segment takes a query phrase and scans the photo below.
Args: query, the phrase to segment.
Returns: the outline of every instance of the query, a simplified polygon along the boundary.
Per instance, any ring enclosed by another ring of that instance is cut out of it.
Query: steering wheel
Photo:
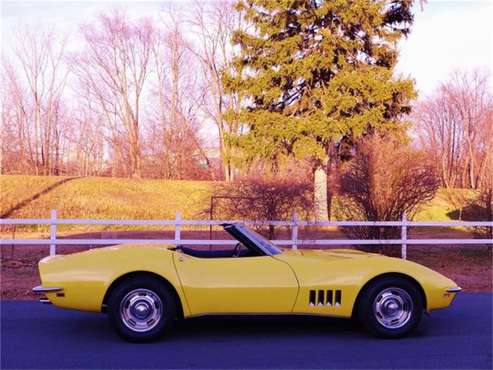
[[[239,241],[235,246],[233,252],[233,257],[240,257],[240,253],[242,244]]]

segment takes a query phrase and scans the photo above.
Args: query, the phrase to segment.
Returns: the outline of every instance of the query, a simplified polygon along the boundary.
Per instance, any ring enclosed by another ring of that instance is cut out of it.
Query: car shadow
[[[349,337],[353,339],[358,338],[363,340],[374,339],[357,320],[332,317],[301,315],[239,315],[231,316],[216,315],[193,318],[178,321],[169,337],[179,339],[193,337],[197,338],[220,337],[229,338],[237,336],[242,338],[253,337],[260,335],[275,338],[285,338],[289,336],[296,337],[300,335],[312,337],[337,338],[342,340]],[[427,335],[430,321],[428,317],[423,317],[422,323],[406,338],[419,338]]]
[[[315,334],[321,332],[326,333],[328,327],[337,331],[342,331],[353,330],[359,326],[351,320],[329,317],[321,317],[298,315],[215,315],[209,316],[197,317],[179,321],[176,326],[180,331],[189,333],[200,332],[213,332],[219,334],[223,333],[226,334],[236,333],[247,334],[252,331],[257,332],[270,333],[284,333],[301,332],[305,333],[310,332]]]
[[[386,341],[386,339],[378,339],[367,333],[363,326],[354,320],[329,317],[299,316],[206,316],[177,321],[170,332],[161,339],[146,344],[150,345],[162,343],[190,343],[225,342],[239,338],[243,341],[255,343],[255,339],[260,337],[275,340],[285,340],[290,337],[295,340],[301,336],[305,338],[343,341],[348,340],[363,342],[378,340]],[[74,334],[79,338],[83,337],[92,338],[97,337],[98,341],[117,344],[127,342],[119,336],[111,326],[105,315],[100,315],[95,317],[86,317],[57,325],[61,329],[58,334],[69,338]],[[414,340],[432,335],[428,318],[424,318],[422,323],[413,332],[406,336],[407,340]]]
[[[331,317],[302,315],[210,315],[178,320],[170,332],[155,344],[164,341],[177,343],[190,340],[198,342],[217,341],[226,341],[232,338],[241,338],[252,341],[259,336],[277,339],[304,337],[344,340],[349,338],[364,341],[374,339],[366,331],[362,325],[355,320]],[[116,333],[110,324],[106,314],[87,313],[78,311],[62,310],[50,306],[46,308],[48,316],[41,321],[37,320],[36,329],[42,332],[49,331],[58,337],[73,338],[90,338],[97,337],[100,342],[126,343]],[[450,318],[457,315],[456,308],[451,310],[441,312],[432,316],[424,315],[419,327],[408,335],[406,339],[414,339],[446,336],[461,330],[450,324]]]
[[[178,320],[170,332],[161,341],[179,341],[192,339],[200,341],[219,341],[237,337],[248,338],[252,339],[260,335],[264,337],[281,338],[300,335],[313,337],[328,336],[340,337],[345,334],[352,337],[359,336],[366,337],[367,335],[357,322],[342,318],[285,315],[280,316],[274,315],[247,315],[243,316],[217,315]],[[56,326],[60,328],[59,336],[64,332],[69,338],[73,332],[79,337],[92,337],[97,336],[99,340],[112,342],[121,340],[110,325],[105,314],[96,315],[92,314],[80,316],[59,322]]]

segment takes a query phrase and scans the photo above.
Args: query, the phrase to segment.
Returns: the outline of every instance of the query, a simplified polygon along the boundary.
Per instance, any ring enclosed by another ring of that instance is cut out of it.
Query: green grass
[[[52,209],[58,209],[58,217],[65,218],[126,219],[173,219],[177,210],[185,219],[199,219],[208,218],[204,211],[208,208],[213,188],[213,183],[204,181],[181,181],[93,177],[83,178],[73,178],[49,176],[30,176],[4,175],[0,177],[1,213],[4,214],[17,205],[59,182],[63,182],[36,199],[25,202],[17,210],[10,212],[9,218],[48,218]],[[446,190],[440,190],[434,199],[422,207],[414,219],[421,220],[446,221],[451,219],[449,213],[456,209],[449,203]],[[87,230],[89,227],[77,227],[78,230]],[[91,226],[94,231],[104,228]],[[466,190],[455,190],[460,193]]]
[[[443,189],[439,189],[433,200],[421,206],[414,219],[417,221],[450,221],[457,220],[457,218],[453,218],[450,213],[457,211],[457,207],[452,204],[449,199],[451,192],[453,197],[468,198],[472,198],[476,195],[474,191],[469,189],[453,189],[449,190]]]

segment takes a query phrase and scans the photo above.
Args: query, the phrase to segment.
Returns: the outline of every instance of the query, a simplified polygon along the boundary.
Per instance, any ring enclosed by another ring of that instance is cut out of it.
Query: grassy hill
[[[2,217],[17,218],[48,218],[51,209],[57,209],[59,217],[66,218],[131,219],[167,219],[174,218],[176,211],[181,212],[183,218],[199,218],[208,205],[213,188],[213,183],[202,181],[168,181],[162,180],[107,178],[99,177],[78,178],[47,176],[31,176],[5,175],[0,177],[0,185],[1,203],[0,212]]]
[[[47,176],[32,176],[4,175],[0,178],[0,214],[5,218],[48,218],[51,209],[57,209],[59,217],[68,218],[155,219],[173,219],[177,210],[186,218],[205,218],[204,210],[208,208],[213,188],[213,182],[197,181],[182,181],[110,178],[98,177],[78,178]],[[423,206],[416,219],[443,221],[450,220],[448,213],[455,209],[448,203],[445,190],[440,190],[434,200]]]
[[[450,203],[449,196],[451,192],[453,197],[459,197],[463,199],[471,199],[471,200],[477,196],[477,192],[475,190],[467,189],[453,189],[449,190],[443,189],[439,189],[433,200],[421,206],[415,218],[418,221],[450,221],[457,220],[457,217],[453,218],[451,216],[452,212],[458,215],[458,211],[457,207]]]

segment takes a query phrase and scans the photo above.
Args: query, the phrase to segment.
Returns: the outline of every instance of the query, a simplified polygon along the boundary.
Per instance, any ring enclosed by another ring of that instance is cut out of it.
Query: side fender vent
[[[309,298],[308,300],[309,306],[314,307],[316,306],[321,307],[325,306],[330,307],[337,307],[341,305],[342,301],[342,290],[309,290]]]
[[[327,306],[332,306],[333,304],[333,291],[331,290],[327,290]]]
[[[341,290],[336,290],[335,293],[335,306],[340,306],[341,304],[342,295]]]
[[[323,306],[325,305],[325,301],[324,290],[318,290],[318,294],[317,305],[319,306]]]
[[[310,290],[309,295],[309,306],[315,306],[316,302],[315,303],[316,297],[316,291],[314,290]]]

